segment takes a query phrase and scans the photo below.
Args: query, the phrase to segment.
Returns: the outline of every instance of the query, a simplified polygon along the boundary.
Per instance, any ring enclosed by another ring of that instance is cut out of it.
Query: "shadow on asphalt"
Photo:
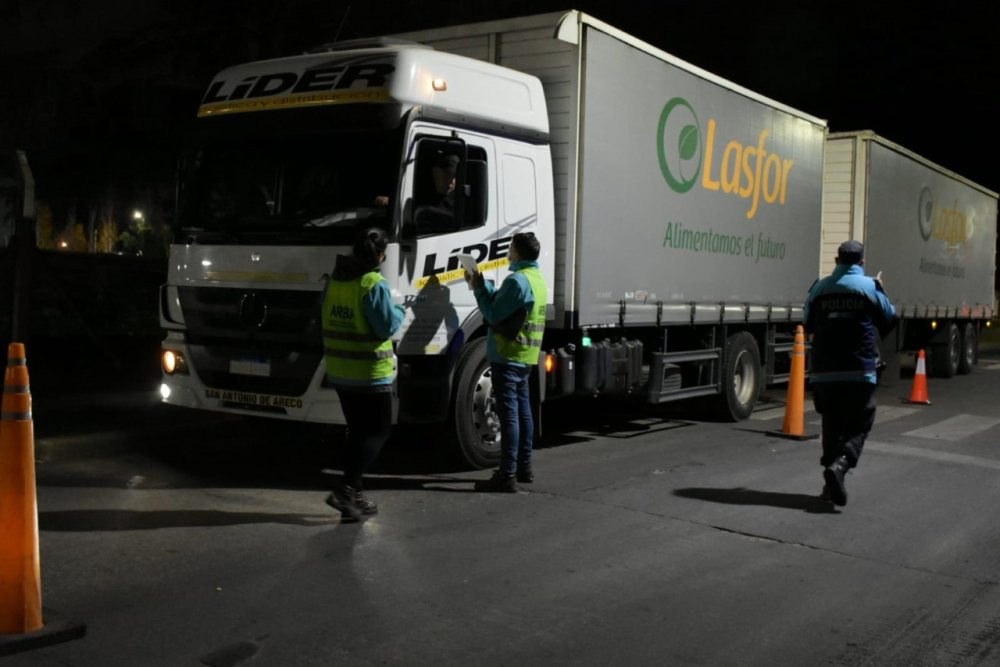
[[[737,487],[725,489],[721,488],[688,487],[674,490],[673,494],[680,497],[723,504],[769,506],[784,509],[801,510],[810,513],[839,513],[832,504],[815,496],[796,494],[761,491]]]
[[[253,524],[319,525],[340,523],[339,516],[327,514],[317,515],[233,512],[204,510],[154,511],[112,510],[69,510],[65,511],[48,511],[39,513],[39,529],[47,531],[85,532],[143,530],[167,528],[214,527]]]
[[[193,414],[170,406],[159,406],[166,414],[150,415],[145,428],[120,436],[108,435],[109,442],[86,443],[80,438],[66,437],[64,444],[43,447],[43,459],[38,471],[40,482],[48,486],[74,486],[121,487],[132,482],[142,488],[249,488],[299,490],[328,490],[343,467],[345,428],[238,416],[194,413],[194,420],[180,424],[170,420]],[[367,478],[367,488],[424,488],[424,484],[460,481],[447,475],[465,469],[447,452],[429,442],[394,433]],[[55,449],[72,449],[76,451],[50,453]],[[124,478],[122,468],[129,469]]]
[[[343,466],[346,429],[342,427],[190,410],[160,403],[155,388],[147,386],[124,390],[54,395],[43,389],[35,399],[35,435],[40,481],[49,486],[122,487],[122,473],[106,463],[117,461],[144,477],[142,488],[264,488],[298,490],[327,490]],[[536,449],[561,447],[605,437],[626,439],[691,426],[697,422],[677,420],[678,405],[660,406],[628,405],[584,398],[566,400],[546,405],[543,414],[543,437]],[[440,437],[446,432],[441,425],[407,425],[396,427],[371,472],[370,488],[426,488],[433,483],[442,492],[461,492],[447,485],[461,480],[450,475],[474,472]]]

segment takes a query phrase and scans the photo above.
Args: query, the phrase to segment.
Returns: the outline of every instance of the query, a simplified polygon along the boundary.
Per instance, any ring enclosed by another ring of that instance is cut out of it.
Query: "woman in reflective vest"
[[[493,392],[500,421],[501,439],[501,465],[491,478],[476,483],[476,490],[509,493],[518,491],[517,482],[530,483],[534,481],[532,465],[534,426],[528,382],[532,369],[538,362],[543,339],[548,291],[537,261],[540,254],[540,243],[532,232],[514,234],[508,256],[511,273],[497,289],[479,273],[468,276],[479,308],[488,325],[487,356],[490,363]]]
[[[378,270],[384,260],[388,239],[383,229],[371,228],[362,232],[354,243],[352,255],[338,255],[332,278],[327,285],[322,308],[323,339],[327,380],[337,390],[347,426],[347,449],[343,480],[335,486],[325,502],[341,512],[343,520],[354,521],[377,512],[377,505],[363,494],[362,477],[375,461],[391,430],[392,408],[392,389],[396,368],[391,338],[401,326],[404,316],[403,306],[394,304],[388,284]]]

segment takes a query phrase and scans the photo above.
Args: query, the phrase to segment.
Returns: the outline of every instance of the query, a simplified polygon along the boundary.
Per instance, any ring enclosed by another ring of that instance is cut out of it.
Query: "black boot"
[[[832,502],[832,496],[830,490],[831,486],[825,482],[820,495],[819,497],[821,501]]]
[[[357,504],[356,499],[360,492],[352,487],[344,485],[337,485],[325,500],[326,504],[340,511],[342,520],[346,522],[351,522],[358,521],[364,512],[362,508]]]
[[[846,459],[842,456],[837,459],[830,465],[825,468],[823,472],[823,476],[826,483],[825,489],[833,503],[838,506],[843,506],[847,504],[847,495],[845,483],[845,475],[850,467]]]
[[[363,491],[359,489],[354,492],[354,503],[360,510],[363,515],[368,516],[378,514],[378,508],[377,504],[366,497]]]
[[[499,470],[495,470],[490,478],[486,480],[475,481],[474,487],[476,491],[503,493],[518,493],[518,488],[514,476],[509,476],[505,475]]]
[[[524,483],[526,484],[533,483],[534,479],[533,469],[531,463],[519,463],[516,475],[516,481],[519,483]]]

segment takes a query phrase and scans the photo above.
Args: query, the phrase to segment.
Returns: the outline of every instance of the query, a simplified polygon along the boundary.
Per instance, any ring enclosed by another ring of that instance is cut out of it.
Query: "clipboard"
[[[457,256],[461,264],[466,271],[474,276],[478,271],[478,265],[474,257],[469,254],[458,254]]]

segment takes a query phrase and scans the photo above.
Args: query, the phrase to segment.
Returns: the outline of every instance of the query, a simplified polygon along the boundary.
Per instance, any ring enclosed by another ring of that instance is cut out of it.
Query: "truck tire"
[[[724,349],[721,395],[718,399],[716,413],[719,418],[728,421],[740,421],[749,417],[754,408],[762,387],[763,376],[760,359],[760,353],[754,337],[749,332],[739,332],[728,337]]]
[[[961,336],[961,353],[958,368],[958,373],[964,375],[971,373],[973,368],[978,363],[978,337],[976,328],[971,322],[965,324],[962,329]]]
[[[932,349],[933,354],[932,365],[933,372],[937,377],[950,378],[957,374],[962,353],[961,335],[958,326],[954,323],[947,323],[945,333],[945,342],[935,345]]]
[[[469,342],[459,359],[456,369],[456,380],[453,419],[455,444],[460,455],[469,466],[480,469],[498,466],[501,454],[501,440],[498,415],[495,410],[490,366],[486,356],[486,338],[479,338]]]

